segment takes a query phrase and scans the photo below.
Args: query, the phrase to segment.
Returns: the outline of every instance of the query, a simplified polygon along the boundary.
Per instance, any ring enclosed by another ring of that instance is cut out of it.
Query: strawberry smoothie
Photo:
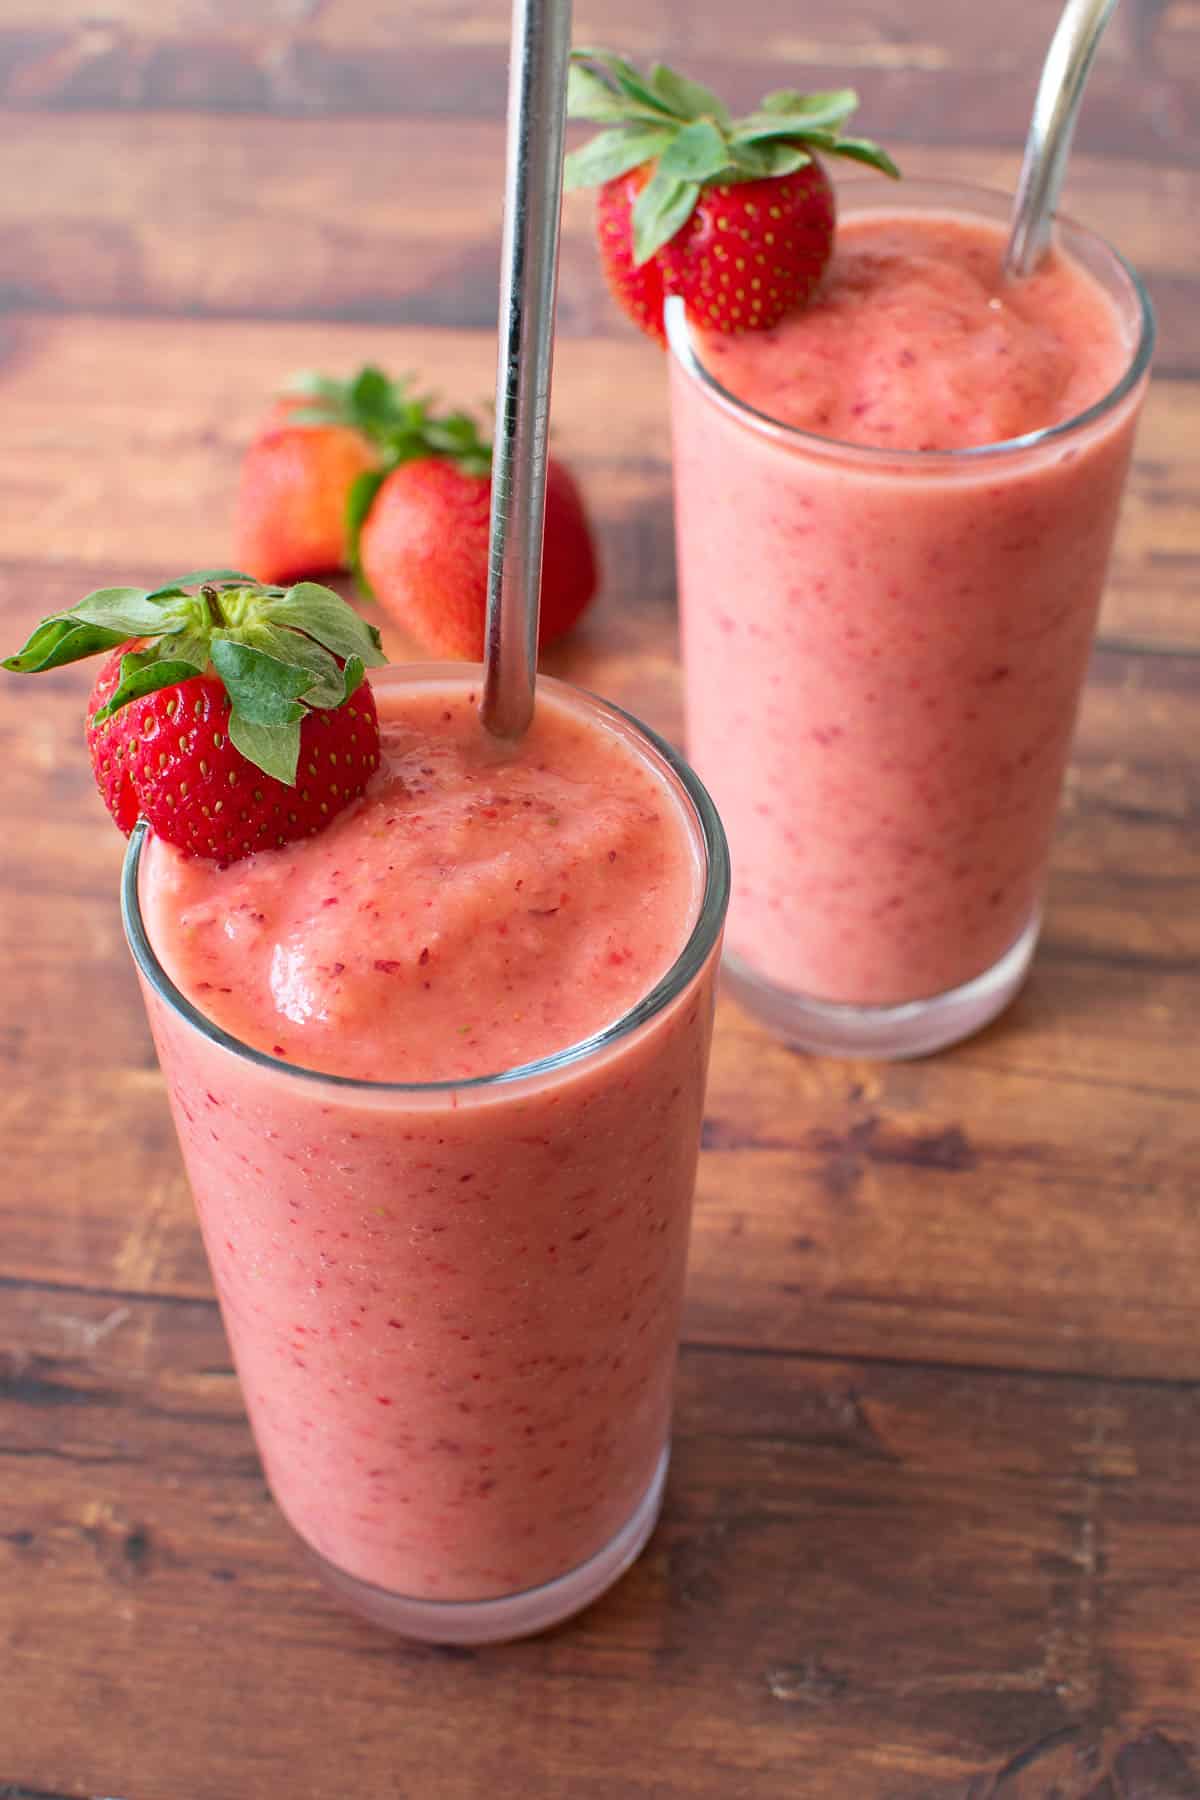
[[[906,185],[883,205],[876,191],[843,199],[835,256],[818,299],[771,330],[719,338],[671,320],[671,371],[679,566],[690,752],[727,822],[735,865],[727,960],[740,997],[794,1042],[821,1050],[917,1055],[975,1030],[1015,993],[1032,953],[1051,834],[1149,360],[1153,323],[1137,281],[1098,239],[1063,226],[1058,247],[1032,278],[1010,285],[999,274],[1008,202],[989,194]]]
[[[519,1635],[567,1616],[613,1581],[648,1536],[660,1498],[727,870],[719,823],[691,773],[614,708],[543,679],[534,724],[516,748],[489,738],[478,720],[478,670],[460,665],[386,670],[375,676],[383,762],[366,795],[317,836],[222,868],[137,836],[127,865],[126,919],[243,1391],[269,1479],[282,1510],[350,1603],[405,1634],[464,1642]]]

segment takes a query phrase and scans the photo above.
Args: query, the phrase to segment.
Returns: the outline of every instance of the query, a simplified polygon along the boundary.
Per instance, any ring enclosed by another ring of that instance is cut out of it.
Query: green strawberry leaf
[[[20,651],[4,659],[1,666],[15,673],[34,673],[47,671],[116,647],[128,639],[130,633],[78,622],[69,615],[59,615],[42,620]]]
[[[864,163],[894,178],[900,173],[888,153],[867,139],[840,137],[840,129],[858,107],[858,93],[848,88],[806,94],[793,88],[770,91],[751,114],[733,122],[718,95],[659,63],[646,79],[631,63],[609,51],[594,48],[572,51],[568,93],[570,115],[626,129],[605,132],[564,160],[565,185],[572,188],[602,184],[647,161],[657,160],[657,168],[633,207],[635,266],[641,266],[687,222],[695,203],[690,187],[713,187],[729,181],[776,178],[804,168],[812,159],[810,149]]]
[[[588,119],[596,124],[680,124],[679,116],[658,98],[631,65],[603,50],[572,50],[567,78],[567,118]],[[605,74],[597,74],[596,68],[583,67],[582,59],[596,59]],[[611,65],[618,65],[630,72],[630,79],[622,79]]]
[[[870,140],[839,137],[829,148],[830,153],[865,164],[894,179],[901,179],[901,171],[888,153],[880,146]]]
[[[312,399],[311,405],[295,409],[288,417],[293,424],[321,426],[336,423],[349,427],[368,439],[375,447],[384,473],[409,461],[434,454],[452,459],[468,474],[485,474],[490,471],[491,447],[480,435],[475,421],[463,411],[437,415],[435,395],[409,393],[409,375],[393,381],[377,366],[367,364],[348,382],[336,382],[312,373],[293,378],[289,390]]]
[[[390,421],[394,415],[393,385],[382,371],[373,365],[365,365],[349,385],[348,400],[351,412],[366,422]]]
[[[161,656],[161,645],[154,645],[143,651],[132,652],[122,657],[118,685],[106,703],[95,712],[93,722],[101,723],[130,703],[160,689],[172,686],[195,676],[197,672],[195,664]]]
[[[348,492],[345,506],[344,521],[349,563],[354,579],[365,596],[373,599],[374,595],[362,567],[360,549],[361,532],[379,489],[386,477],[385,470],[364,471],[355,479]]]
[[[836,134],[823,126],[804,120],[798,120],[788,115],[773,115],[757,113],[735,122],[729,141],[735,146],[772,141],[784,141],[828,144],[834,142]]]
[[[636,110],[660,118],[676,119],[688,116],[678,114],[673,104],[666,102],[655,90],[649,81],[626,59],[610,51],[585,47],[571,52],[571,66],[577,67],[582,63],[598,64],[624,103],[626,116],[632,116]]]
[[[312,582],[302,582],[292,587],[281,597],[268,597],[258,612],[261,620],[303,632],[337,656],[344,658],[357,654],[368,668],[385,664],[379,630],[368,623],[345,601],[330,590]]]
[[[173,612],[165,605],[149,598],[145,590],[132,588],[110,588],[94,591],[70,610],[70,616],[81,622],[123,632],[126,637],[156,635],[168,628]]]
[[[209,661],[209,633],[207,629],[197,631],[189,624],[176,631],[163,635],[153,647],[161,660],[187,663],[193,673],[202,673],[207,669]]]
[[[700,183],[674,179],[658,169],[640,193],[632,210],[634,264],[639,267],[649,260],[665,243],[675,236],[692,215],[700,193]]]
[[[342,671],[344,684],[342,697],[343,701],[349,698],[362,684],[365,679],[365,668],[361,659],[356,656],[351,656],[346,662]]]
[[[269,624],[256,624],[247,636],[253,647],[283,663],[309,672],[314,678],[313,685],[302,693],[304,706],[323,710],[336,708],[360,685],[365,673],[362,659],[356,655],[349,656],[343,669],[331,653],[312,639],[297,631]]]
[[[758,112],[772,114],[786,114],[812,125],[839,125],[856,111],[859,101],[858,93],[850,88],[808,94],[795,90],[784,89],[770,92],[759,102]]]
[[[656,64],[651,71],[650,84],[652,91],[680,117],[689,121],[711,116],[725,127],[730,124],[730,115],[724,103],[709,89],[689,80],[663,64]]]
[[[624,124],[638,117],[661,121],[661,113],[656,109],[633,109],[597,74],[573,61],[568,70],[567,99],[568,118],[604,124]]]
[[[335,657],[314,640],[295,630],[263,622],[251,626],[244,635],[247,643],[283,664],[308,672],[313,678],[312,686],[302,692],[305,705],[326,708],[338,705],[345,696],[343,673]]]
[[[227,691],[234,708],[245,722],[252,725],[281,726],[302,719],[304,710],[297,701],[315,685],[312,671],[280,660],[247,644],[216,633],[211,643],[211,660]]]
[[[42,672],[111,649],[135,637],[157,637],[187,623],[192,606],[172,606],[152,600],[141,588],[113,588],[94,591],[69,612],[43,619],[20,652],[4,661],[3,667],[18,673]]]
[[[453,458],[465,474],[489,475],[491,470],[491,447],[480,438],[475,421],[465,412],[457,412],[441,417],[426,418],[421,429],[422,453],[431,452]]]
[[[229,714],[227,725],[228,735],[235,748],[250,762],[275,779],[289,786],[295,786],[300,747],[301,724],[299,719],[276,725],[257,723],[246,718],[235,705]]]
[[[715,179],[730,163],[729,147],[721,130],[709,119],[700,119],[681,128],[659,157],[657,174],[678,182],[701,183]]]
[[[660,154],[672,141],[672,131],[667,125],[647,126],[634,128],[615,129],[601,133],[579,149],[568,154],[564,160],[564,189],[568,191],[599,185],[616,178]]]
[[[236,582],[255,586],[254,578],[242,571],[225,568],[216,568],[189,572],[150,592],[146,596],[150,601],[181,594],[185,589],[207,583]]]
[[[444,451],[459,453],[473,449],[477,436],[477,431],[473,420],[465,412],[455,412],[429,421],[426,428],[431,445]]]
[[[800,146],[787,143],[756,142],[752,143],[735,143],[731,146],[730,155],[732,165],[741,175],[753,179],[775,178],[792,173],[812,162],[812,155]]]

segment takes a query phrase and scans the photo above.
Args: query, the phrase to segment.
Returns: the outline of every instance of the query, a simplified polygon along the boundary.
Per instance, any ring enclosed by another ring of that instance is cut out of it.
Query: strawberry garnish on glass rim
[[[87,707],[87,738],[97,785],[119,827],[127,833],[142,816],[156,833],[184,852],[231,863],[247,853],[316,833],[362,792],[380,756],[375,702],[363,669],[384,664],[379,634],[334,592],[309,581],[288,588],[261,585],[236,570],[195,571],[154,590],[126,587],[97,590],[71,610],[42,620],[20,652],[2,662],[13,673],[40,673],[98,654],[107,654]]]
[[[679,294],[698,323],[722,332],[769,328],[814,293],[832,252],[835,212],[834,192],[817,154],[855,160],[894,178],[900,174],[888,153],[870,140],[841,134],[858,101],[852,89],[806,94],[791,89],[768,93],[752,113],[736,120],[715,93],[658,64],[645,76],[628,61],[604,49],[573,51],[568,86],[568,115],[609,127],[564,160],[564,184],[568,189],[598,186],[597,233],[607,280],[617,300],[643,331],[664,344],[663,305],[667,295]]]

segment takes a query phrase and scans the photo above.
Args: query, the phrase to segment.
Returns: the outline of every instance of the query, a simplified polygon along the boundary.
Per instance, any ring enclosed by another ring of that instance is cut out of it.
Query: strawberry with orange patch
[[[297,376],[287,391],[287,423],[275,423],[251,445],[242,464],[235,537],[240,559],[262,580],[292,579],[333,567],[352,569],[365,592],[434,655],[480,660],[484,647],[492,451],[469,412],[438,412],[432,400],[369,365],[345,383],[317,373]],[[548,460],[539,644],[548,645],[572,627],[593,598],[599,581],[595,545],[581,494],[565,464],[553,456]]]

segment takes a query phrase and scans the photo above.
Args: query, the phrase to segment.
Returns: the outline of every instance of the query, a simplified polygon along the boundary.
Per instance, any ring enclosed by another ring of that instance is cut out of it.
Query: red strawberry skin
[[[445,457],[424,457],[402,464],[383,481],[361,532],[359,551],[363,572],[378,602],[433,655],[479,661],[484,651],[491,477],[466,473]],[[546,646],[573,626],[593,597],[599,580],[596,553],[580,492],[566,467],[552,457],[548,462],[539,645]]]
[[[342,425],[295,425],[279,422],[262,431],[249,446],[241,466],[235,516],[234,551],[236,565],[265,583],[286,583],[347,568],[345,510],[348,491],[357,476],[378,466],[376,454],[361,434]]]
[[[634,202],[651,174],[651,165],[644,164],[629,173],[606,182],[597,190],[595,228],[603,272],[611,293],[636,326],[662,346],[666,345],[663,317],[665,291],[660,257],[655,257],[635,268],[631,215]]]
[[[797,172],[784,176],[704,188],[687,223],[639,269],[633,265],[632,207],[651,172],[648,164],[603,185],[598,191],[596,230],[602,262],[610,289],[628,315],[648,335],[664,344],[663,297],[679,293],[695,320],[705,328],[728,333],[748,329],[767,329],[808,300],[820,282],[832,252],[836,215],[835,193],[823,168],[815,159]]]
[[[228,739],[229,696],[215,675],[199,675],[129,703],[97,727],[92,719],[117,686],[121,656],[135,646],[128,644],[113,652],[103,665],[89,699],[85,730],[97,785],[118,827],[127,834],[143,815],[156,833],[186,853],[227,863],[253,852],[320,832],[334,814],[362,793],[379,760],[379,732],[374,697],[366,680],[338,709],[308,710],[301,725],[301,747],[295,788],[280,782],[246,760]]]
[[[574,626],[595,595],[599,582],[598,558],[581,492],[567,467],[552,456],[547,463],[546,494],[546,523],[543,550],[541,603],[539,625],[539,645],[550,645]]]
[[[364,576],[380,605],[433,655],[479,659],[483,646],[483,613],[486,594],[490,478],[464,473],[447,459],[421,456],[391,471],[376,495],[360,536],[359,556]]]

